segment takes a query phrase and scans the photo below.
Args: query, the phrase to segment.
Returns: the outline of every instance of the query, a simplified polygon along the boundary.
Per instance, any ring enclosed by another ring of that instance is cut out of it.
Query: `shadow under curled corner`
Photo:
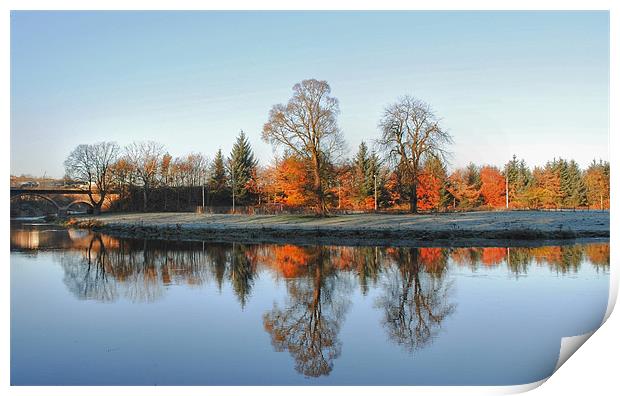
[[[513,387],[516,393],[525,392],[536,388],[544,383],[563,366],[574,353],[586,343],[607,320],[613,311],[616,303],[618,292],[618,278],[612,269],[612,275],[610,278],[610,286],[608,303],[604,318],[596,328],[589,332],[579,335],[563,337],[561,339],[560,351],[557,362],[552,374],[546,378],[529,384],[526,384]]]

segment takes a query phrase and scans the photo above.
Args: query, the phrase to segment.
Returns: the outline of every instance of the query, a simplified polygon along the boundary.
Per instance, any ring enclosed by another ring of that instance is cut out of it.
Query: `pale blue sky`
[[[146,138],[162,142],[173,156],[200,151],[212,158],[218,147],[228,152],[240,129],[245,130],[262,164],[269,162],[273,149],[259,138],[271,105],[288,101],[294,83],[308,78],[327,79],[341,106],[340,125],[352,154],[362,139],[370,142],[378,137],[377,123],[384,107],[401,95],[411,94],[430,103],[454,137],[452,168],[472,162],[502,165],[515,153],[534,166],[558,156],[575,159],[584,167],[594,158],[608,159],[609,13],[592,12],[11,12],[11,173],[62,176],[64,159],[76,144],[115,139],[121,145]]]

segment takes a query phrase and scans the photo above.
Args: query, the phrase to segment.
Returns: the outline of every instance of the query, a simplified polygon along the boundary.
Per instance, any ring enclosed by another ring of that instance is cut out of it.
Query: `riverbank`
[[[121,237],[184,240],[256,242],[283,242],[301,244],[377,245],[422,246],[454,246],[477,245],[481,246],[526,245],[555,242],[565,243],[578,239],[610,238],[609,212],[582,211],[564,212],[519,211],[515,212],[482,212],[416,215],[367,214],[343,215],[322,218],[311,216],[289,215],[236,215],[180,213],[153,213],[107,214],[96,216],[83,216],[70,219],[65,224]]]

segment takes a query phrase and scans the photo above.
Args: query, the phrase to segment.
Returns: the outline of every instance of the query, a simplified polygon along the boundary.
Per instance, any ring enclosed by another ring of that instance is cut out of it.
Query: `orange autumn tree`
[[[359,205],[354,196],[354,189],[355,177],[351,165],[347,163],[335,167],[335,177],[336,179],[335,184],[329,191],[330,193],[335,199],[334,205],[339,209],[348,209],[350,208],[359,209]]]
[[[419,184],[417,188],[418,204],[418,208],[422,210],[438,210],[441,200],[441,190],[444,184],[446,177],[446,171],[444,166],[440,160],[435,157],[431,157],[426,161],[418,179]]]
[[[506,202],[505,193],[505,179],[498,168],[491,166],[483,166],[480,171],[481,187],[480,193],[483,198],[484,204],[495,208],[504,207]]]
[[[532,173],[533,185],[528,194],[528,202],[531,207],[542,208],[551,208],[558,207],[556,203],[561,193],[560,189],[561,185],[560,175],[556,174],[548,163],[544,168],[539,167],[535,167]]]
[[[448,179],[446,189],[452,196],[454,200],[453,206],[466,209],[470,209],[477,206],[480,200],[480,196],[479,175],[474,164],[470,164],[467,168],[463,168],[454,170]]]
[[[388,202],[389,206],[394,207],[398,207],[401,203],[403,201],[401,193],[401,185],[399,176],[396,171],[392,171],[388,176],[385,184],[385,188],[387,192],[388,198]]]
[[[593,161],[585,172],[584,175],[584,180],[587,190],[587,196],[588,204],[600,209],[609,208],[610,186],[610,169],[609,162],[604,162],[599,159],[599,162]]]
[[[278,192],[276,201],[292,207],[311,206],[316,204],[315,195],[312,190],[312,177],[308,168],[307,160],[292,155],[286,157],[276,164],[275,181],[275,186]]]

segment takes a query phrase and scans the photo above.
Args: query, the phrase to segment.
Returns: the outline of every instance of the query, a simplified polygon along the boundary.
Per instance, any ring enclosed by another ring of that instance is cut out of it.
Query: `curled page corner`
[[[563,337],[561,340],[561,345],[558,360],[554,369],[554,373],[580,348],[592,335],[597,330],[593,330],[593,331],[580,335],[568,337]]]
[[[540,380],[526,384],[516,385],[505,387],[501,389],[501,394],[513,394],[524,393],[532,390],[537,388],[546,382],[550,378],[547,377]]]
[[[618,277],[611,277],[610,281],[610,285],[608,303],[606,312],[602,322],[602,324],[606,322],[609,317],[614,309],[618,294]]]

